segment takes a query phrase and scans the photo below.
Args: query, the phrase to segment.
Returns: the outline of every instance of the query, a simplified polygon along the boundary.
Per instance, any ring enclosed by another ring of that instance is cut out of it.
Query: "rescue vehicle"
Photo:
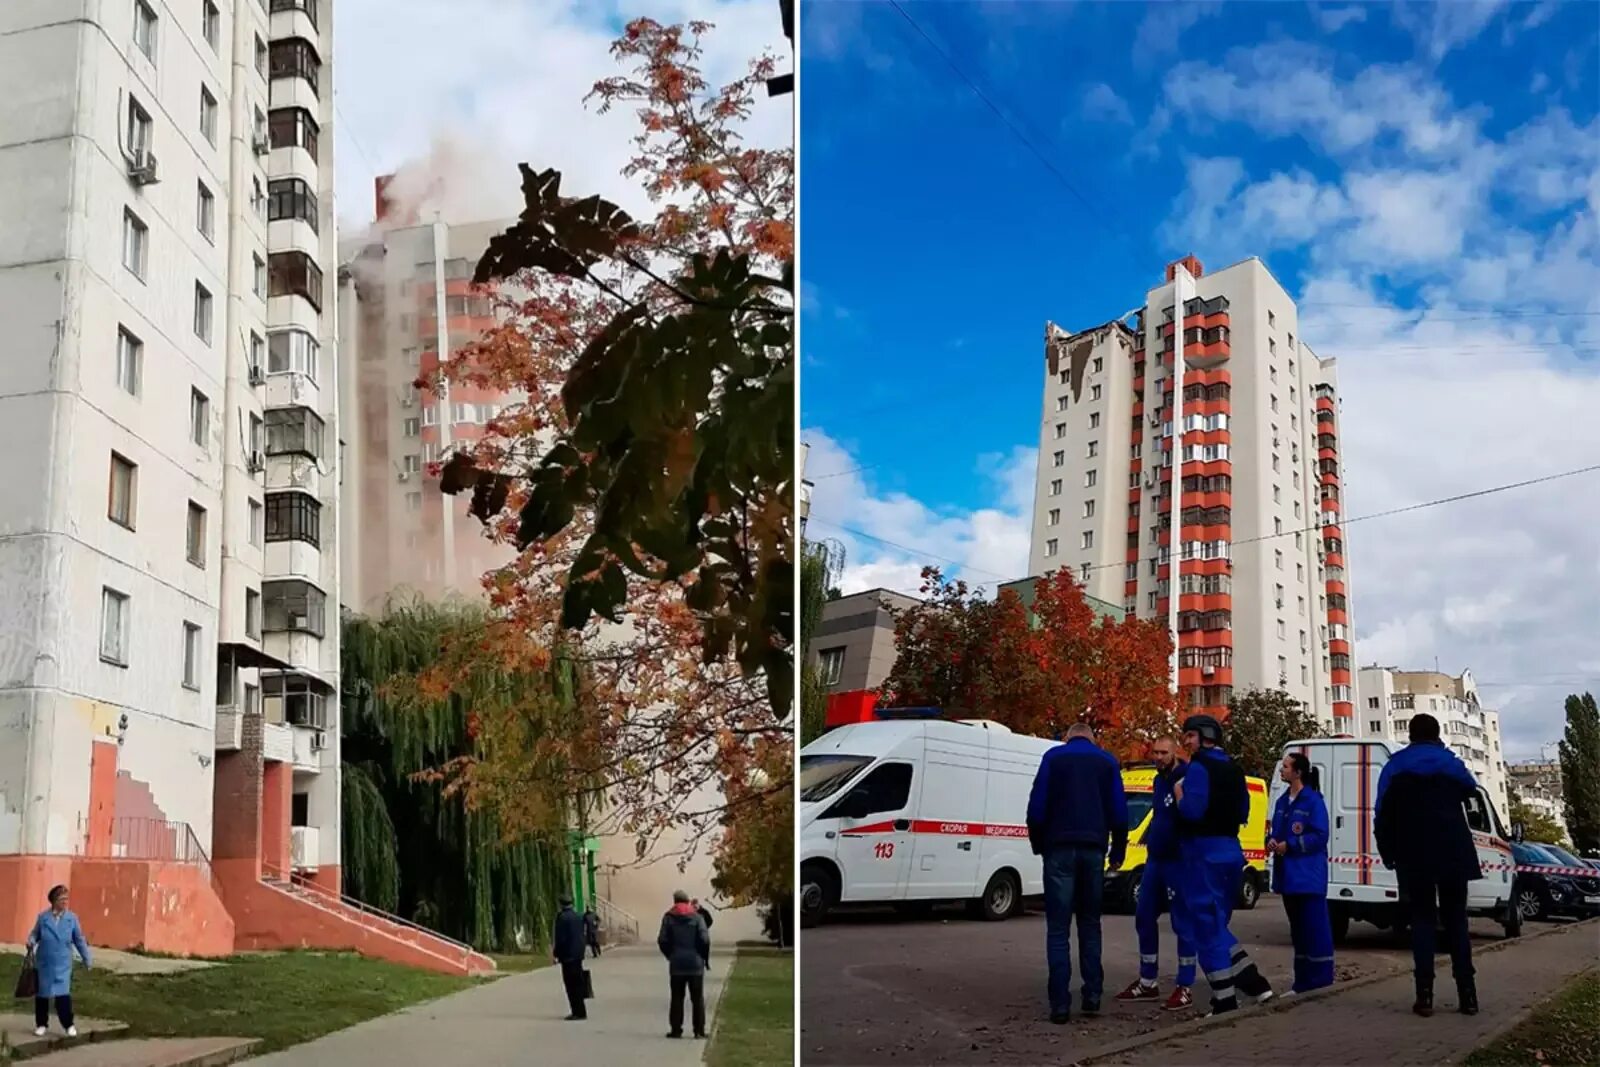
[[[1341,737],[1290,741],[1283,753],[1302,752],[1318,771],[1329,818],[1329,907],[1335,941],[1344,940],[1352,920],[1361,920],[1385,929],[1401,930],[1406,925],[1395,872],[1382,865],[1374,837],[1374,817],[1379,776],[1394,750],[1384,741]],[[1513,891],[1515,863],[1510,839],[1488,793],[1481,787],[1463,806],[1484,877],[1468,883],[1468,915],[1491,918],[1502,925],[1507,937],[1519,936],[1522,922]],[[1287,786],[1281,779],[1272,782],[1271,801],[1273,806]]]
[[[939,902],[964,901],[975,915],[994,922],[1020,913],[1024,897],[1043,895],[1042,859],[1032,853],[1026,826],[1027,801],[1043,754],[1059,742],[1017,734],[994,722],[944,720],[932,709],[882,709],[879,720],[834,728],[802,748],[800,766],[800,911],[803,926],[815,925],[838,903],[886,903],[916,910]]]

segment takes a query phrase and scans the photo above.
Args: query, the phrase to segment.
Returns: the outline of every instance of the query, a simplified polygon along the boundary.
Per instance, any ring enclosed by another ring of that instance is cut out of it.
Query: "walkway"
[[[564,1022],[567,1007],[559,973],[554,967],[492,980],[486,984],[364,1023],[289,1050],[250,1061],[263,1067],[411,1067],[435,1067],[469,1063],[474,1067],[525,1067],[532,1062],[544,1067],[582,1067],[650,1062],[658,1067],[693,1067],[703,1060],[705,1041],[666,1039],[668,988],[666,963],[652,947],[620,948],[588,962],[597,992],[586,1022]],[[734,955],[730,947],[719,960],[713,949],[713,969],[706,981],[708,1015],[713,1014]]]
[[[1210,1063],[1251,1064],[1425,1065],[1454,1063],[1515,1024],[1539,1003],[1558,992],[1573,977],[1600,964],[1597,942],[1600,919],[1545,931],[1474,955],[1481,1010],[1477,1016],[1460,1016],[1447,955],[1437,959],[1434,1017],[1425,1020],[1412,1014],[1413,982],[1410,972],[1346,988],[1337,987],[1308,997],[1273,1001],[1271,1009],[1244,1009],[1230,1017],[1227,1025],[1184,1026],[1184,1033],[1115,1051],[1110,1048],[1088,1052],[1078,1062],[1133,1065]]]

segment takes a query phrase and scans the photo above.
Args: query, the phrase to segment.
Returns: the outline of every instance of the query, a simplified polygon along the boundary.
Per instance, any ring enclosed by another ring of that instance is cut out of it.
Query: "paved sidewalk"
[[[1591,921],[1557,928],[1474,956],[1481,1009],[1477,1016],[1460,1016],[1447,955],[1437,958],[1434,1017],[1423,1019],[1410,1012],[1415,989],[1410,972],[1357,986],[1274,1002],[1271,1009],[1241,1009],[1228,1025],[1213,1025],[1118,1052],[1087,1052],[1078,1063],[1113,1064],[1188,1064],[1427,1065],[1453,1063],[1514,1025],[1542,1001],[1559,991],[1573,976],[1600,965],[1600,924]]]
[[[592,973],[597,998],[589,1002],[587,1022],[564,1022],[567,1006],[558,969],[552,968],[496,979],[474,988],[373,1020],[284,1051],[249,1062],[266,1067],[411,1067],[436,1067],[470,1063],[471,1067],[590,1067],[651,1062],[652,1067],[692,1067],[702,1062],[707,1043],[690,1039],[666,1040],[668,991],[666,963],[652,947],[619,948],[586,963]],[[713,951],[713,969],[705,980],[709,1027],[734,955],[726,950],[720,959]]]

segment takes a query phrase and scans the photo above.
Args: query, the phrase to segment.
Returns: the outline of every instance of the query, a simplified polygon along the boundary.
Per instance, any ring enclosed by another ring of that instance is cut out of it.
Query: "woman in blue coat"
[[[1276,803],[1267,850],[1275,856],[1272,888],[1283,897],[1295,952],[1293,992],[1305,992],[1334,983],[1334,948],[1327,900],[1329,819],[1325,803],[1318,789],[1318,775],[1305,755],[1297,752],[1285,756],[1280,767],[1280,777],[1289,787]]]
[[[76,949],[86,966],[91,965],[91,954],[75,914],[68,910],[69,894],[66,885],[57,885],[50,890],[48,896],[50,907],[39,915],[27,939],[27,944],[34,954],[38,977],[38,987],[35,998],[35,1036],[47,1034],[50,999],[54,999],[58,1017],[68,1036],[77,1037],[71,1000],[72,950]]]

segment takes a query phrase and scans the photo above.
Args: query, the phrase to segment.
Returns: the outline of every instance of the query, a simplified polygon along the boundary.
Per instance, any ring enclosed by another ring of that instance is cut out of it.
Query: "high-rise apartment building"
[[[432,601],[454,594],[479,597],[482,575],[511,561],[513,551],[488,539],[481,523],[467,513],[468,498],[444,496],[429,469],[453,449],[481,439],[491,419],[523,396],[456,382],[421,391],[414,383],[439,368],[440,352],[455,353],[493,327],[497,320],[493,293],[472,284],[473,273],[490,240],[511,225],[506,220],[453,225],[422,221],[388,199],[386,179],[378,179],[377,222],[372,234],[346,241],[341,254],[341,338],[346,353],[340,384],[346,416],[346,461],[356,505],[350,508],[344,544],[345,603],[356,611],[377,612],[391,596],[419,595]]]
[[[1354,710],[1348,580],[1341,521],[1342,500],[1334,360],[1318,358],[1301,337],[1296,304],[1258,258],[1209,274],[1189,256],[1167,267],[1166,281],[1146,294],[1142,306],[1117,319],[1075,334],[1047,325],[1044,392],[1030,558],[1033,575],[1070,566],[1092,596],[1122,605],[1128,616],[1165,618],[1176,633],[1175,679],[1182,707],[1223,716],[1235,688],[1283,689],[1312,709],[1326,725],[1347,731]],[[1182,333],[1183,360],[1175,360],[1177,334]]]
[[[1357,736],[1381,738],[1398,747],[1408,743],[1411,717],[1425,712],[1439,720],[1442,741],[1458,755],[1490,795],[1503,819],[1509,822],[1507,769],[1502,750],[1499,712],[1481,707],[1475,680],[1470,669],[1455,677],[1435,671],[1408,671],[1374,665],[1359,669],[1357,689],[1360,707]]]
[[[0,5],[0,317],[7,342],[0,388],[0,445],[8,455],[0,514],[0,940],[19,940],[51,884],[68,881],[95,943],[196,955],[291,945],[347,947],[443,969],[448,946],[381,927],[340,904],[339,674],[340,412],[336,380],[334,183],[330,0],[11,0]]]

